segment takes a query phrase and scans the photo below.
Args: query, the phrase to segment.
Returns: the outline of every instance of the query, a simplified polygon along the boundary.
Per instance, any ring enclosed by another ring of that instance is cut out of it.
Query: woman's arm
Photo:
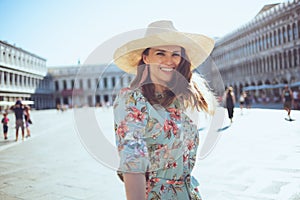
[[[125,173],[123,174],[124,178],[125,190],[126,192],[127,200],[144,200],[146,197],[146,183],[145,174],[139,173]]]
[[[27,111],[27,119],[29,122],[30,118],[30,111]]]
[[[236,102],[236,98],[234,93],[232,93],[233,103],[235,106]]]

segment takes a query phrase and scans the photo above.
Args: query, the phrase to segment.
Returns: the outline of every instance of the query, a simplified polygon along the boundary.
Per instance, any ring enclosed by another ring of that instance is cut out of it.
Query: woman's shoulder
[[[126,104],[132,103],[136,105],[136,104],[141,103],[147,102],[146,101],[146,100],[142,93],[140,89],[133,89],[126,87],[128,88],[123,88],[120,90],[118,95],[116,99],[114,104],[119,104],[120,102],[124,102]]]
[[[122,88],[119,92],[118,96],[121,97],[141,97],[143,96],[141,90],[137,88],[136,89],[132,89],[128,87],[124,88]]]

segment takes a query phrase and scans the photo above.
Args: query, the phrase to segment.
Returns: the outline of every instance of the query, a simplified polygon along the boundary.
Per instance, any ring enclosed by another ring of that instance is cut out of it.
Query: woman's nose
[[[172,65],[174,62],[173,57],[168,55],[166,56],[165,57],[164,63],[167,65]]]

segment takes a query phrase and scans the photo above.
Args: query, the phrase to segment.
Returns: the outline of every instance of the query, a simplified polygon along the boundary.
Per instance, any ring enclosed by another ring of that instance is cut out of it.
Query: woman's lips
[[[171,72],[176,68],[164,67],[160,67],[160,71],[161,70],[165,72]]]

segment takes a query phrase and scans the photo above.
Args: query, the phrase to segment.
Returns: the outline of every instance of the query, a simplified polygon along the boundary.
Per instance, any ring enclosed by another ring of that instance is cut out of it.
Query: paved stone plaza
[[[226,117],[223,131],[220,131],[221,137],[215,148],[207,158],[198,161],[194,173],[200,183],[200,190],[204,200],[300,200],[300,111],[292,111],[292,116],[297,120],[292,122],[284,120],[286,113],[282,110],[255,109],[245,110],[242,116],[238,107],[235,111],[234,122],[230,127]],[[118,179],[114,171],[106,167],[94,159],[81,144],[74,121],[74,113],[71,109],[62,113],[55,110],[45,110],[43,111],[32,111],[33,124],[31,127],[32,137],[24,141],[19,136],[19,141],[15,143],[13,120],[14,116],[10,114],[9,140],[4,142],[1,128],[0,149],[0,200],[15,200],[19,199],[32,200],[86,200],[119,200],[126,199],[122,184]],[[100,125],[107,135],[105,135],[112,143],[114,139],[111,109],[95,108],[95,113]]]

